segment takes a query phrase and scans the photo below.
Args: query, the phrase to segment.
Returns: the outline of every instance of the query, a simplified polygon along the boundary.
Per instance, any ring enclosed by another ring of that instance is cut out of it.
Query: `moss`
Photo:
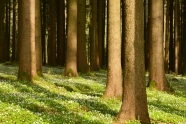
[[[72,77],[74,74],[73,70],[72,69],[68,69],[67,74],[66,72],[66,76]]]
[[[153,89],[157,89],[157,82],[153,80],[149,83],[149,87]]]
[[[20,72],[18,78],[21,80],[31,80],[30,76],[28,76],[30,75],[25,72]]]

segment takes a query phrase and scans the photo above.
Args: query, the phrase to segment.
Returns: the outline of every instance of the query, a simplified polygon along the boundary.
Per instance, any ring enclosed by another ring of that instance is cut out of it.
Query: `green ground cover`
[[[94,72],[86,74],[82,74],[78,77],[72,78],[66,77],[62,75],[64,68],[43,67],[43,72],[44,74],[42,78],[37,77],[33,83],[22,81],[17,80],[17,75],[18,67],[15,65],[8,65],[0,64],[0,123],[3,124],[60,124],[111,124],[120,109],[121,103],[120,101],[112,99],[107,101],[101,98],[103,94],[105,88],[106,76],[106,71],[102,70],[98,72]],[[176,77],[172,75],[167,75],[168,80],[175,91],[176,92],[170,94],[162,92],[154,91],[148,88],[147,87],[148,105],[150,118],[152,123],[157,124],[161,123],[162,124],[178,124],[178,123],[182,124],[186,123],[186,78],[180,76]],[[137,121],[128,123],[138,123]]]

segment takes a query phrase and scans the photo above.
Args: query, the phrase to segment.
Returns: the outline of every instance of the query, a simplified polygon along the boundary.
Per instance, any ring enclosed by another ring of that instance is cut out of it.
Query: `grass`
[[[54,68],[50,67],[43,67],[43,72],[44,76],[40,78],[36,78],[33,83],[22,81],[17,80],[17,75],[18,67],[13,65],[8,65],[0,64],[0,123],[3,124],[48,124],[111,124],[113,120],[116,116],[119,111],[121,105],[120,101],[112,99],[107,101],[101,98],[105,89],[106,75],[106,71],[102,70],[98,72],[93,72],[86,74],[82,74],[78,77],[72,78],[66,77],[62,75],[64,69],[59,67]],[[175,77],[172,75],[166,75],[172,87],[174,88],[175,92],[174,94],[168,94],[163,92],[153,91],[147,88],[148,104],[150,118],[152,123],[157,124],[162,123],[169,124],[182,124],[186,123],[186,78],[182,77]],[[138,121],[132,121],[131,124],[138,124]]]

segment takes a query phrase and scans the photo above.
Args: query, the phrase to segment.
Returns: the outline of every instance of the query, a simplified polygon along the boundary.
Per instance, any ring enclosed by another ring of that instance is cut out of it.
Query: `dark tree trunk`
[[[65,4],[64,0],[58,0],[58,11],[57,15],[58,13],[57,22],[57,64],[61,66],[64,66],[65,64]]]
[[[5,53],[4,54],[5,50],[4,48],[5,46],[5,41],[4,26],[4,17],[5,13],[4,15],[5,11],[4,12],[5,8],[5,0],[0,0],[0,62],[5,62],[5,55],[4,57]]]

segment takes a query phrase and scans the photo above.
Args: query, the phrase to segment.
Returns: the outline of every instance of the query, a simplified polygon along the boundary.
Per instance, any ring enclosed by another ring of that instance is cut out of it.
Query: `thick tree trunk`
[[[146,89],[145,80],[144,49],[144,28],[143,13],[144,11],[142,5],[143,7],[143,0],[124,0],[124,4],[123,9],[124,7],[125,27],[125,45],[124,52],[125,56],[124,67],[124,71],[123,75],[124,77],[123,88],[124,86],[123,93],[123,99],[121,108],[118,117],[118,122],[125,123],[126,121],[133,120],[138,120],[142,123],[146,123],[149,124],[150,120],[147,107],[147,100]]]
[[[150,61],[149,76],[150,86],[151,86],[156,89],[163,91],[168,91],[170,90],[165,76],[164,66],[163,47],[163,2],[162,0],[158,0],[154,1],[155,0],[150,0],[149,2],[150,8],[149,12],[150,16],[150,29],[149,33],[150,49]]]
[[[182,50],[182,54],[183,58],[182,56],[183,66],[182,64],[183,71],[183,75],[186,76],[186,0],[183,1],[184,6],[183,4],[184,9],[183,7],[184,10],[183,15],[183,41]]]
[[[77,21],[78,21],[77,34],[78,38],[77,36],[77,61],[78,71],[82,72],[84,73],[88,71],[89,69],[87,61],[86,46],[86,34],[85,32],[86,28],[85,30],[86,16],[86,10],[85,6],[86,4],[86,0],[78,0],[78,13],[77,18],[78,16]]]
[[[66,61],[65,72],[65,76],[78,76],[77,67],[77,0],[69,0],[68,3],[68,19],[67,40],[67,48]]]
[[[21,6],[22,10],[22,12],[19,16],[21,15],[21,17],[19,18],[22,23],[21,24],[19,27],[21,27],[19,34],[20,40],[20,56],[19,67],[18,78],[22,80],[31,80],[37,75],[36,70],[36,64],[35,47],[35,2],[34,0],[30,0],[24,1],[26,0],[20,0],[19,6]]]
[[[122,93],[123,89],[122,84],[122,77],[121,58],[121,26],[120,24],[121,16],[120,0],[111,0],[109,1],[108,2],[108,67],[107,80],[107,84],[106,89],[104,93],[104,97],[107,98],[114,98],[121,99],[122,97]]]

